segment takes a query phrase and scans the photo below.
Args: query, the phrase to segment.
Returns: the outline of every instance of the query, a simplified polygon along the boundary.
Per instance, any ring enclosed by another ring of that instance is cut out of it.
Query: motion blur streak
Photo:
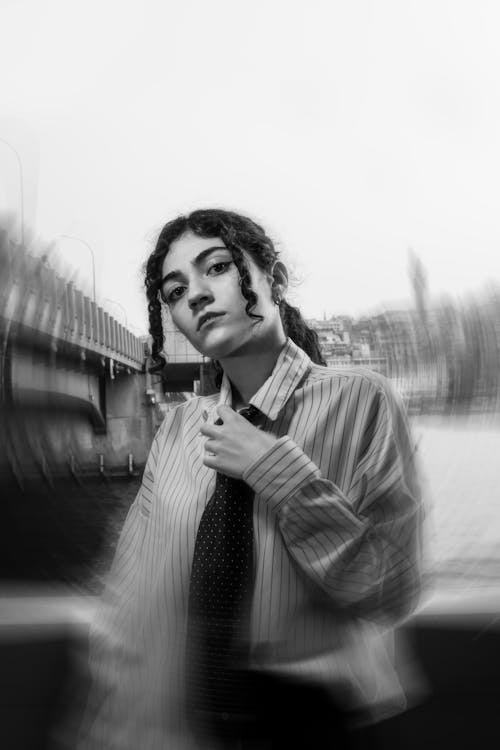
[[[85,646],[88,623],[112,557],[118,533],[139,485],[140,473],[158,417],[146,396],[145,345],[55,270],[57,262],[49,247],[30,247],[30,252],[13,240],[8,227],[0,229],[0,471],[2,510],[0,529],[0,703],[2,710],[0,746],[13,750],[74,745],[75,724],[81,712],[86,690]]]
[[[51,249],[19,246],[6,227],[0,230],[0,459],[2,522],[0,526],[1,699],[7,709],[0,725],[0,747],[38,747],[42,737],[59,735],[55,747],[73,748],[74,725],[85,696],[84,639],[96,595],[100,594],[121,526],[138,489],[142,467],[162,415],[157,403],[164,397],[161,379],[153,383],[145,371],[146,346],[79,290],[67,275],[57,275]],[[435,593],[414,623],[419,656],[436,692],[436,700],[401,718],[407,748],[425,738],[426,715],[434,738],[439,721],[449,734],[446,710],[452,711],[457,741],[467,736],[460,716],[477,715],[476,727],[489,727],[483,701],[472,701],[472,692],[491,683],[491,701],[498,703],[496,672],[489,677],[497,644],[500,513],[497,466],[500,449],[500,288],[492,284],[463,300],[428,298],[421,268],[414,264],[414,302],[405,309],[383,311],[352,322],[352,343],[372,354],[362,364],[378,368],[393,382],[407,404],[427,489],[427,578]],[[419,671],[409,650],[403,670],[408,672],[407,689],[417,701],[421,683],[414,675]],[[398,723],[384,729],[388,747],[401,728]],[[449,709],[443,686],[449,684],[453,692]],[[67,715],[64,726],[52,721],[60,713]],[[461,664],[460,675],[450,668]]]

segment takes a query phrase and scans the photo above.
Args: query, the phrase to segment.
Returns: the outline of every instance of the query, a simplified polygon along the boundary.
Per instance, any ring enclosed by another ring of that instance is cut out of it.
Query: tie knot
[[[261,413],[259,409],[252,405],[247,406],[249,407],[245,407],[238,412],[242,416],[250,422],[252,423],[256,422],[259,417]]]

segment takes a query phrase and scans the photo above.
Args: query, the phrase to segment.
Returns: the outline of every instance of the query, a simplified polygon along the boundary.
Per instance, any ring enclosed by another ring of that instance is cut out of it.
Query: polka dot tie
[[[186,653],[187,679],[186,692],[188,715],[194,729],[202,733],[230,734],[232,725],[244,722],[249,711],[250,701],[244,676],[248,660],[250,607],[253,586],[253,491],[245,482],[217,473],[215,490],[203,513],[196,538],[190,581]],[[253,423],[261,412],[251,406],[238,412]]]

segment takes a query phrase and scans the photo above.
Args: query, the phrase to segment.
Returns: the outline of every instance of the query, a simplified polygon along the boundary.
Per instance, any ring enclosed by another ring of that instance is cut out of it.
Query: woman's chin
[[[241,337],[236,338],[224,336],[211,336],[200,344],[199,350],[202,354],[210,358],[219,360],[224,359],[244,353],[245,346]]]

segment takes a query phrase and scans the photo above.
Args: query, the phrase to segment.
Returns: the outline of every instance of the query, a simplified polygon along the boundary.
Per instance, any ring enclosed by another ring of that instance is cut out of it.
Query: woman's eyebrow
[[[228,250],[228,248],[224,246],[213,246],[203,250],[191,261],[192,265],[198,265],[209,255],[213,252],[217,250]],[[165,275],[160,281],[160,285],[165,284],[169,280],[182,276],[182,272],[179,270],[173,270]]]

